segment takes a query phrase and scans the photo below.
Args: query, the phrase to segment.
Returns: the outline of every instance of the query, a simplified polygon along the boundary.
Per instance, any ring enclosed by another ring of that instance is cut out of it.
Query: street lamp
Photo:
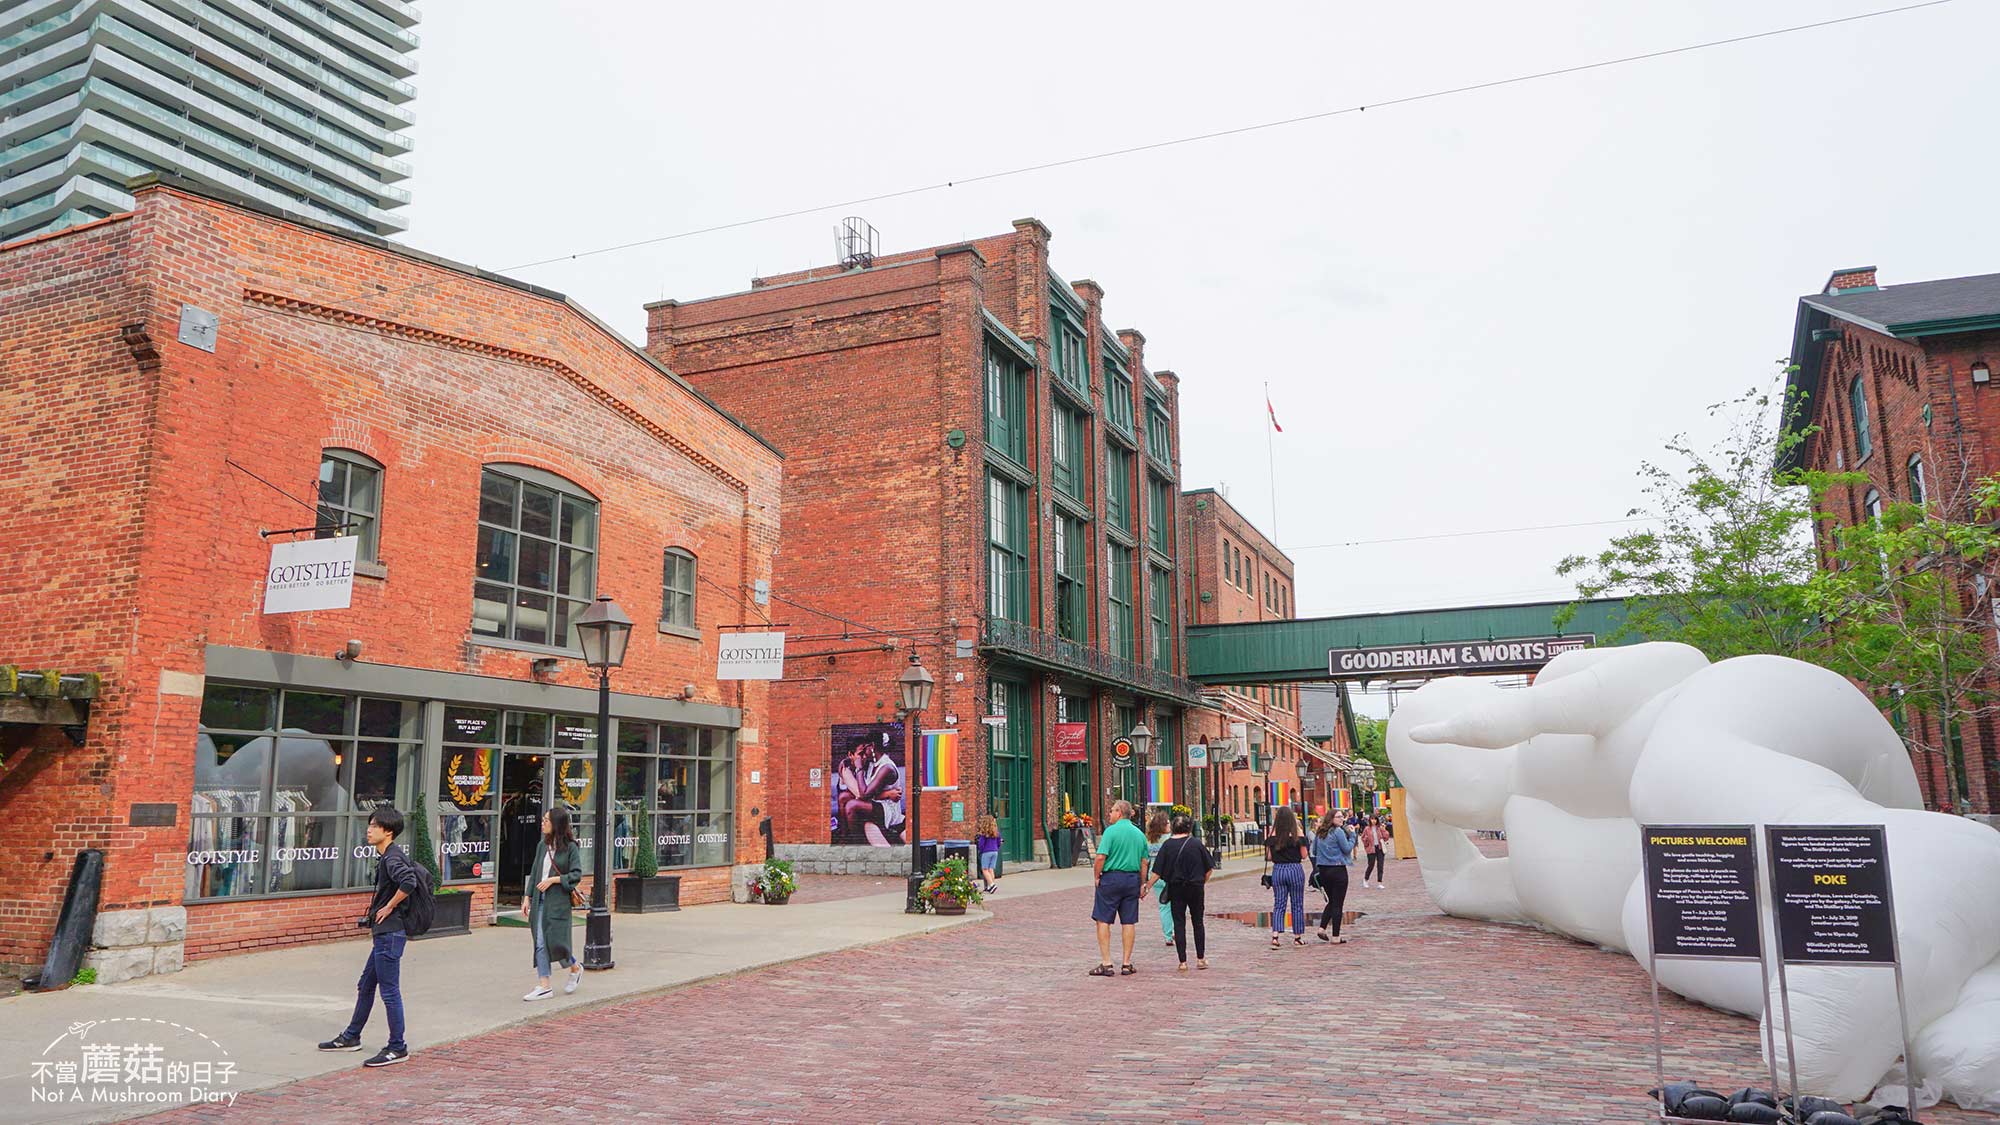
[[[610,812],[610,786],[614,783],[611,759],[609,670],[622,665],[633,623],[608,595],[600,595],[574,622],[586,666],[598,671],[599,693],[595,779],[595,808],[596,828],[591,905],[586,924],[584,968],[603,971],[613,968],[610,915],[606,899],[610,878],[611,827]]]
[[[920,914],[925,912],[921,891],[923,876],[920,866],[920,827],[921,797],[924,781],[922,764],[916,760],[915,734],[921,712],[928,708],[934,687],[934,678],[921,664],[919,655],[913,648],[909,657],[909,665],[897,679],[901,706],[906,715],[906,763],[904,783],[911,851],[910,868],[906,891],[906,914]]]
[[[1142,720],[1128,733],[1127,738],[1131,742],[1135,758],[1146,758],[1154,735]]]

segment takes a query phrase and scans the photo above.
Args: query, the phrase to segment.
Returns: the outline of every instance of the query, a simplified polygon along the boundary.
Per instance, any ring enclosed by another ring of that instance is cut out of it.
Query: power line
[[[1365,112],[1370,106],[1378,110],[1743,43],[1939,6],[1954,0],[1923,0],[1923,2],[1534,72],[1191,135],[946,180],[834,202],[805,207],[559,255],[502,268],[501,274],[818,213],[1032,173]],[[366,297],[379,300],[443,282],[443,277],[390,290],[360,290],[336,299],[346,301]],[[244,320],[245,324],[288,311],[281,307]]]
[[[1579,528],[1633,523],[1660,522],[1659,517],[1627,517],[1617,519],[1523,526],[1519,527],[1452,532],[1366,540],[1348,541],[1289,547],[1284,549],[1288,552],[1400,543],[1520,533],[1546,530]]]
[[[1942,5],[1953,0],[1924,0],[1924,2],[1557,68],[1268,121],[1016,167],[743,220],[616,244],[511,266],[507,270],[521,270],[819,212],[855,206],[1086,163],[1364,112],[1369,108],[1394,107],[1753,41]]]

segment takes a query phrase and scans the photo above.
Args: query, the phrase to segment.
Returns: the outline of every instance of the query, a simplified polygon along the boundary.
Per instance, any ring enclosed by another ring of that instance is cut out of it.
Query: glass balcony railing
[[[208,0],[181,0],[173,6],[185,8],[195,15],[188,23],[210,24],[227,31],[247,48],[283,61],[296,69],[307,78],[387,118],[407,117],[383,96],[360,86],[317,61],[301,54],[280,42],[265,30],[243,22]],[[417,91],[408,84],[381,74],[380,79],[408,99],[413,99]]]
[[[295,0],[262,0],[270,9],[282,11],[323,29],[330,38],[359,50],[373,51],[381,61],[381,69],[373,69],[359,59],[349,60],[349,72],[362,72],[357,80],[380,83],[414,98],[414,88],[389,74],[386,68],[394,62],[403,62],[397,53],[385,45],[371,40],[354,30]],[[275,44],[278,38],[266,28],[259,31],[263,41]],[[202,7],[206,10],[216,9],[218,4],[203,0]],[[243,5],[231,0],[220,0],[242,10]]]
[[[39,37],[73,19],[73,13],[65,13],[44,20],[24,28],[9,36],[0,40],[0,56],[4,56],[11,50]]]
[[[28,101],[35,95],[77,80],[88,70],[88,62],[63,68],[39,79],[10,89],[0,94],[0,120],[13,115],[7,112],[8,107]]]

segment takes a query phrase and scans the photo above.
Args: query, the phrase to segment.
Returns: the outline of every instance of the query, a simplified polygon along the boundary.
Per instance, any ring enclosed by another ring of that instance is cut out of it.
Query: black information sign
[[[1652,949],[1657,957],[1758,960],[1761,955],[1754,826],[1657,825],[1642,827],[1642,848]]]
[[[1767,826],[1772,890],[1782,957],[1786,963],[1895,964],[1897,959],[1884,827],[1880,826],[1787,826]]]
[[[176,823],[178,806],[173,803],[134,803],[130,808],[128,824],[133,827],[173,827]]]

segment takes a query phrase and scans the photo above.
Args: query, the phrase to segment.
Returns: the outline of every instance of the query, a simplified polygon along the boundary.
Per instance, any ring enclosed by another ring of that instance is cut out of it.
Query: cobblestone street
[[[436,1048],[422,1042],[423,1012],[412,1012],[414,1057],[395,1069],[337,1073],[245,1098],[226,1119],[279,1122],[522,1118],[556,1105],[595,1119],[834,1121],[1078,1120],[1115,1118],[1404,1122],[1582,1122],[1646,1120],[1653,1075],[1645,978],[1629,959],[1540,933],[1442,917],[1421,890],[1414,861],[1394,863],[1389,890],[1354,888],[1348,903],[1363,912],[1345,945],[1268,948],[1268,931],[1230,918],[1210,919],[1210,971],[1177,974],[1148,902],[1133,978],[1086,977],[1095,956],[1082,889],[992,901],[993,921],[600,1006]],[[1719,1086],[1762,1085],[1753,1023],[1667,998],[1668,1072]],[[1253,872],[1212,885],[1212,913],[1269,909]],[[1925,1121],[1968,1122],[1994,1119],[1947,1109],[1928,1112]],[[223,1117],[221,1110],[188,1110],[183,1117]]]

